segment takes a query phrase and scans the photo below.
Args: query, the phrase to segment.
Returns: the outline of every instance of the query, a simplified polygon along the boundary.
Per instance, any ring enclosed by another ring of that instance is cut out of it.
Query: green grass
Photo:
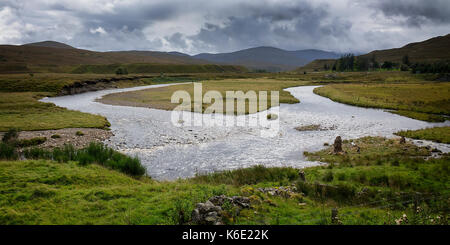
[[[260,78],[256,79],[229,79],[217,81],[208,81],[202,82],[202,91],[203,95],[209,91],[219,91],[223,98],[224,114],[228,109],[226,106],[226,91],[243,91],[244,93],[251,90],[255,91],[259,98],[259,91],[268,91],[267,101],[268,109],[272,106],[276,106],[279,104],[271,105],[271,100],[270,91],[279,91],[279,103],[298,103],[299,101],[288,92],[282,90],[286,88],[296,86],[306,85],[309,82],[301,81],[283,81],[271,79]],[[193,84],[183,84],[167,87],[155,88],[137,91],[111,94],[105,96],[99,101],[110,104],[149,107],[158,109],[171,110],[179,105],[175,103],[171,103],[171,97],[173,93],[179,90],[187,91],[191,96],[191,110],[193,110],[194,90]],[[203,103],[202,112],[212,104]],[[249,104],[246,100],[246,109],[245,113],[249,113]],[[256,110],[259,111],[259,103]]]
[[[428,128],[417,130],[412,130],[402,131],[395,133],[397,135],[415,139],[431,140],[432,141],[440,143],[450,144],[450,127],[446,126],[448,127],[438,127]]]
[[[450,188],[448,154],[439,159],[423,160],[430,154],[428,150],[408,144],[400,144],[393,140],[367,137],[353,141],[362,148],[359,154],[352,148],[349,141],[344,141],[344,150],[348,152],[343,155],[329,155],[330,149],[307,154],[309,158],[331,163],[330,165],[314,167],[304,169],[307,182],[299,181],[299,170],[291,168],[267,168],[260,166],[250,168],[219,172],[195,177],[191,179],[172,181],[155,181],[146,177],[132,178],[124,174],[97,164],[85,165],[72,161],[58,163],[46,160],[12,161],[0,161],[0,224],[177,224],[187,222],[196,203],[205,201],[212,196],[224,194],[229,196],[240,195],[250,197],[253,209],[242,209],[239,215],[234,214],[231,208],[224,207],[224,223],[232,224],[331,224],[331,208],[338,208],[340,221],[344,224],[395,224],[395,220],[406,214],[410,224],[436,224],[436,219],[432,222],[430,217],[441,216],[439,224],[446,224],[447,220],[446,204]],[[273,196],[260,192],[258,187],[275,187],[296,185],[299,190],[289,197]],[[417,199],[421,209],[420,213],[413,212],[412,204],[418,191],[422,194]]]
[[[335,101],[352,105],[366,107],[371,107],[398,110],[396,113],[402,115],[421,120],[432,121],[443,121],[444,118],[435,114],[450,115],[450,83],[424,83],[422,84],[339,84],[329,85],[314,89],[315,93],[329,98]]]
[[[20,93],[0,93],[0,131],[6,131],[11,128],[18,128],[21,130],[43,130],[69,128],[104,128],[109,127],[109,122],[102,116],[74,111],[55,106],[54,104],[40,102],[37,100],[49,94],[45,93],[29,92],[22,92]]]

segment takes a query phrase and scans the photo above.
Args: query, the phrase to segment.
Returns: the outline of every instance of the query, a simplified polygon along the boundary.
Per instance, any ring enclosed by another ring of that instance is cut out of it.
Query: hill
[[[31,46],[42,47],[59,48],[73,49],[75,48],[71,46],[63,43],[52,41],[44,41],[42,42],[38,42],[21,45],[24,46]]]
[[[70,72],[79,65],[100,65],[115,64],[119,63],[123,64],[142,63],[187,65],[202,65],[210,62],[200,60],[187,56],[172,53],[147,51],[131,51],[109,52],[98,52],[74,48],[65,44],[49,41],[34,43],[19,46],[11,45],[0,45],[0,73],[15,73],[38,72]]]
[[[398,63],[402,63],[402,58],[407,55],[411,63],[420,62],[432,62],[446,60],[450,60],[450,34],[436,37],[421,42],[411,43],[399,48],[383,50],[376,50],[366,54],[358,56],[356,57],[362,57],[371,59],[375,56],[376,61],[380,63],[387,61]],[[296,69],[295,72],[311,71],[322,70],[326,64],[330,67],[333,65],[335,60],[331,59],[318,59]]]
[[[333,53],[320,50],[308,50],[288,51],[272,47],[255,47],[257,48],[252,48],[229,53],[220,53],[216,54],[204,53],[193,56],[193,57],[204,60],[217,63],[241,65],[253,70],[264,70],[274,72],[290,70],[316,59],[331,58],[339,58],[338,54]]]
[[[390,61],[395,62],[401,62],[403,57],[408,54],[410,62],[432,62],[442,60],[446,60],[450,59],[450,34],[447,35],[435,37],[422,42],[411,43],[399,48],[383,50],[377,50],[361,56],[364,57],[368,57],[369,58],[374,56],[378,62]]]

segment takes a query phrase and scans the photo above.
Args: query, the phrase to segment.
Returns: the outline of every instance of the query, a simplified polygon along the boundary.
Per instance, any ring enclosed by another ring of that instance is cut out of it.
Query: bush
[[[327,171],[325,175],[323,177],[323,181],[327,182],[331,182],[334,178],[333,173],[332,171]]]
[[[117,76],[118,75],[127,75],[128,73],[127,68],[122,67],[118,67],[120,68],[117,68],[115,72]]]
[[[62,137],[58,134],[55,134],[50,137],[53,139],[61,138]]]
[[[3,160],[14,160],[18,159],[18,155],[13,145],[0,142],[0,159]]]
[[[77,131],[76,134],[76,136],[84,136],[84,133],[81,131]]]
[[[10,143],[16,141],[18,137],[19,131],[19,130],[15,128],[11,128],[3,135],[2,142],[6,143]]]
[[[46,142],[47,138],[45,137],[34,137],[36,138],[28,139],[24,139],[16,141],[15,145],[22,148],[25,147],[35,146],[43,143]]]
[[[28,159],[51,159],[52,157],[52,156],[51,152],[41,148],[33,147],[34,148],[25,149],[23,152],[25,158]]]

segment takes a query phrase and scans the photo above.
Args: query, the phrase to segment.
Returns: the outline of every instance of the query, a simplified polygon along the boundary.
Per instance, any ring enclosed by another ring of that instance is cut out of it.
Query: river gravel
[[[414,129],[436,126],[450,125],[450,121],[443,123],[430,123],[407,118],[378,109],[363,108],[337,103],[313,93],[314,86],[293,87],[286,90],[302,102],[297,104],[283,104],[267,111],[245,116],[230,116],[224,118],[247,120],[251,117],[260,117],[262,121],[271,125],[279,125],[279,130],[269,131],[275,135],[270,138],[262,133],[267,132],[267,126],[187,126],[185,121],[183,126],[176,126],[171,121],[171,111],[167,111],[148,108],[108,105],[94,101],[106,94],[144,89],[171,85],[151,85],[147,86],[122,89],[113,89],[59,97],[45,98],[40,101],[53,103],[59,106],[74,110],[103,115],[109,120],[113,134],[105,143],[118,150],[127,154],[139,157],[151,177],[161,180],[170,180],[191,177],[196,174],[247,167],[254,165],[306,167],[321,164],[317,162],[307,161],[303,155],[303,151],[314,151],[323,149],[325,141],[331,144],[338,134],[346,140],[366,136],[374,136],[395,137],[393,133],[401,130]],[[331,130],[315,131],[296,131],[294,127],[318,124]],[[413,141],[418,144],[434,146],[444,152],[450,152],[450,145],[433,143],[428,141]],[[266,117],[267,113],[279,114],[279,120],[268,121]],[[211,119],[203,119],[207,122],[215,121]]]

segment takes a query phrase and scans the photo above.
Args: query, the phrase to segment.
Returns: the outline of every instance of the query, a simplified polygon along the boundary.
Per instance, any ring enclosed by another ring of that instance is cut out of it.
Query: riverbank
[[[225,224],[254,224],[258,225],[297,224],[432,224],[448,224],[448,214],[446,208],[449,200],[448,155],[442,155],[440,159],[428,158],[430,151],[408,143],[401,144],[395,140],[371,137],[353,141],[344,140],[343,149],[347,152],[339,155],[328,155],[331,148],[320,152],[307,154],[311,158],[319,158],[330,163],[325,166],[306,168],[301,172],[293,168],[266,168],[261,166],[231,171],[219,172],[178,181],[156,181],[146,177],[133,178],[113,170],[94,164],[82,166],[76,162],[60,163],[45,160],[25,161],[0,161],[0,191],[5,194],[0,196],[0,224],[194,224],[192,213],[198,203],[204,203],[209,199],[222,195],[229,197],[238,196],[251,206],[223,205],[218,217]],[[360,153],[354,152],[352,142],[360,145]],[[380,149],[391,149],[387,153]]]
[[[334,101],[357,106],[395,110],[394,113],[419,120],[434,122],[444,122],[450,114],[450,105],[449,101],[450,95],[450,83],[435,83],[427,82],[429,83],[412,84],[414,83],[406,84],[337,84],[324,86],[314,90],[314,93],[331,99]]]
[[[83,148],[88,146],[92,142],[103,142],[113,136],[112,132],[108,130],[99,129],[91,128],[64,128],[66,129],[52,130],[24,131],[18,132],[18,140],[30,140],[34,138],[46,138],[45,142],[39,145],[40,148],[49,149],[57,147],[62,147],[66,144],[69,144],[73,146],[77,149]],[[3,132],[0,132],[0,138],[2,138],[4,134]]]

